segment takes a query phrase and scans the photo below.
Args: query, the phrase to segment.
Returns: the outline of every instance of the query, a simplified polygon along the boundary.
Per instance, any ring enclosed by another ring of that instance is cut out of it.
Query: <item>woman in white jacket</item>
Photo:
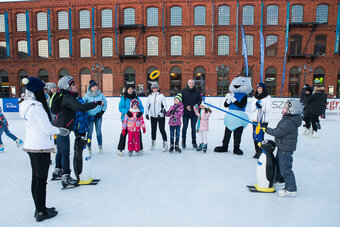
[[[44,90],[45,85],[43,81],[37,78],[29,77],[22,80],[26,87],[26,93],[19,105],[21,119],[23,117],[26,127],[26,132],[23,150],[27,152],[30,158],[32,170],[31,192],[35,205],[35,211],[34,216],[37,222],[54,217],[58,214],[54,207],[50,208],[46,208],[46,189],[47,179],[50,162],[50,152],[54,151],[53,134],[66,134],[70,132],[67,129],[59,128],[52,126],[51,121],[51,115],[47,105]]]
[[[267,127],[269,119],[269,116],[271,112],[271,96],[267,93],[265,84],[261,82],[257,86],[256,92],[255,93],[252,99],[251,106],[251,114],[250,118],[252,122],[257,123],[255,124],[260,123],[262,127]],[[261,149],[257,144],[259,141],[256,142],[254,139],[255,150],[255,154],[252,158],[258,159],[261,153]],[[257,126],[253,125],[253,129],[255,132],[256,127]]]
[[[147,101],[145,108],[146,118],[147,119],[149,120],[151,116],[151,133],[152,141],[151,150],[154,150],[155,146],[156,136],[157,127],[157,123],[159,123],[159,129],[161,133],[163,140],[163,152],[167,151],[168,147],[167,142],[167,136],[165,130],[165,114],[167,106],[166,100],[164,95],[159,93],[159,86],[157,82],[156,82],[151,85],[151,87],[152,93],[148,96]]]

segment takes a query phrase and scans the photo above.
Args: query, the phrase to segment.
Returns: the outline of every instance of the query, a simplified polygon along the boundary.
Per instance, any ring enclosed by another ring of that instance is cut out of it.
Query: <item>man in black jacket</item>
[[[62,95],[61,97],[60,106],[61,110],[56,116],[53,125],[57,127],[63,127],[69,129],[71,132],[74,128],[74,123],[77,110],[78,111],[84,112],[94,108],[98,105],[102,105],[102,101],[81,104],[76,98],[78,96],[77,89],[73,77],[69,76],[65,76],[60,79],[58,83],[59,91]],[[70,177],[70,142],[69,135],[63,136],[58,135],[57,140],[57,145],[56,164],[55,169],[52,175],[52,179],[62,179],[62,183],[63,187],[75,186],[79,183],[77,181]]]
[[[186,147],[186,136],[189,120],[190,118],[191,120],[192,142],[192,144],[195,149],[197,148],[196,137],[196,129],[195,129],[197,121],[197,116],[195,115],[194,108],[195,105],[200,105],[202,101],[202,98],[201,93],[196,87],[194,83],[194,80],[190,79],[187,84],[185,88],[181,91],[182,96],[182,100],[184,107],[183,123],[182,136],[182,146],[184,150]]]

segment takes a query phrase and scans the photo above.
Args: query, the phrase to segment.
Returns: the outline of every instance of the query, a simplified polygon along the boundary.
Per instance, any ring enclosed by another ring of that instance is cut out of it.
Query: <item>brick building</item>
[[[162,91],[167,95],[174,95],[186,84],[188,79],[193,78],[206,95],[221,95],[227,93],[229,80],[240,74],[244,60],[242,46],[241,25],[243,25],[246,38],[250,74],[254,87],[260,80],[260,29],[263,33],[265,50],[264,65],[264,79],[272,95],[280,96],[286,38],[286,30],[287,2],[283,0],[209,0],[116,0],[82,0],[56,1],[38,0],[34,1],[0,3],[0,69],[1,97],[20,96],[21,78],[29,76],[38,76],[46,81],[57,82],[60,76],[67,74],[72,75],[84,94],[90,79],[99,80],[101,88],[106,95],[113,96],[119,95],[125,84],[134,84],[139,92],[146,90],[150,80],[149,75],[156,69],[160,70],[159,83]],[[303,83],[324,85],[328,94],[332,97],[340,93],[340,70],[339,41],[336,42],[339,0],[290,0],[289,5],[289,34],[285,80],[283,88],[283,96],[299,96]]]

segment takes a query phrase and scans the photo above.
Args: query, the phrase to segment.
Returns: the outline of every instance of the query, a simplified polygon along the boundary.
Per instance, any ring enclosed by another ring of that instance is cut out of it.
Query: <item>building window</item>
[[[39,71],[38,78],[42,80],[46,83],[49,82],[48,73],[48,71],[44,69],[42,69]]]
[[[110,9],[105,9],[101,11],[101,18],[102,28],[112,28],[112,10]]]
[[[125,37],[124,39],[125,55],[135,55],[135,37]]]
[[[4,14],[0,14],[0,32],[5,32],[5,19]]]
[[[204,56],[205,54],[205,36],[204,36],[199,35],[194,37],[194,55],[197,56]]]
[[[158,26],[158,8],[151,7],[153,8],[148,8],[147,11],[147,26]]]
[[[291,22],[294,23],[302,23],[303,21],[303,10],[304,10],[303,6],[299,5],[294,5],[292,6],[291,15]]]
[[[6,42],[5,41],[1,41],[0,44],[0,59],[6,59],[7,58],[6,51]]]
[[[86,29],[90,28],[90,11],[86,10],[81,10],[79,13],[79,23],[80,29]]]
[[[205,25],[206,21],[205,23],[206,17],[206,8],[203,6],[198,6],[194,8],[194,25],[197,26],[201,25]]]
[[[176,96],[182,89],[182,72],[180,68],[176,66],[176,67],[171,68],[170,73],[170,96]]]
[[[112,57],[113,55],[113,39],[109,37],[105,37],[107,38],[102,38],[102,57]]]
[[[244,7],[243,5],[243,9],[242,13],[243,11],[242,24],[245,25],[254,25],[254,6],[249,5],[245,5]]]
[[[253,36],[251,35],[245,35],[246,42],[247,54],[248,56],[253,55]],[[242,47],[242,55],[244,55],[244,52]]]
[[[194,69],[194,81],[196,88],[200,90],[203,95],[205,95],[205,75],[206,73],[204,68],[200,66]]]
[[[218,25],[230,25],[230,7],[228,6],[219,6],[218,9]]]
[[[37,12],[37,30],[39,31],[43,31],[47,30],[47,13],[43,12],[39,12],[38,14]]]
[[[91,57],[91,39],[85,38],[84,39],[80,39],[80,57],[83,58]]]
[[[171,7],[170,10],[170,25],[173,26],[181,26],[182,24],[182,8],[180,7]]]
[[[266,69],[265,75],[265,79],[266,89],[269,95],[274,96],[276,95],[276,80],[277,72],[275,68],[274,67],[270,67]]]
[[[124,70],[124,83],[125,87],[133,85],[131,86],[135,87],[135,74],[136,74],[134,69],[130,67],[129,67]]]
[[[229,55],[229,36],[223,35],[219,36],[218,37],[218,55]]]
[[[324,24],[322,23],[328,23],[328,5],[318,5],[316,9],[316,23]]]
[[[0,73],[0,98],[2,98],[9,97],[10,95],[9,79],[7,71],[3,70],[1,70]]]
[[[68,16],[68,12],[66,11],[60,11],[62,12],[58,12],[58,29],[61,30],[68,29],[69,27]]]
[[[290,98],[291,97],[299,97],[300,95],[300,79],[301,73],[299,71],[298,67],[292,67],[289,73],[289,85],[288,90]]]
[[[292,37],[291,35],[290,42],[290,54],[293,55],[301,55],[302,38],[302,36],[294,35]]]
[[[69,58],[69,40],[67,39],[60,39],[59,42],[59,58]]]
[[[28,57],[27,41],[23,40],[21,41],[19,41],[18,44],[18,58],[21,59],[27,59]]]
[[[69,75],[70,75],[68,70],[64,68],[60,69],[58,74],[60,79],[62,77],[64,76]]]
[[[135,9],[133,8],[127,8],[125,9],[124,10],[124,25],[134,25],[135,23]]]
[[[172,36],[171,39],[171,56],[181,56],[182,54],[182,37],[180,36]]]
[[[16,15],[17,21],[17,29],[18,33],[20,31],[26,31],[26,14],[22,13]]]
[[[279,7],[275,5],[270,5],[268,6],[267,7],[267,25],[278,25],[278,15]]]
[[[147,56],[158,56],[158,37],[154,36],[151,36],[147,38]]]
[[[325,56],[326,54],[326,43],[327,37],[324,35],[317,35],[315,38],[315,43],[314,54],[318,56]]]
[[[277,54],[277,44],[278,46],[277,37],[276,35],[268,35],[270,36],[266,36],[266,56],[276,56]]]
[[[46,40],[39,40],[38,43],[38,54],[39,56],[37,57],[47,59],[48,57],[48,41]]]
[[[322,86],[322,87],[324,86],[324,82],[325,72],[323,68],[319,67],[314,70],[313,79],[313,86]]]

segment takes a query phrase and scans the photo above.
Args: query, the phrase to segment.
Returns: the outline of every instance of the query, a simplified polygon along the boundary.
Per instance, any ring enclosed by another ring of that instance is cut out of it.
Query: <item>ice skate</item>
[[[312,133],[308,136],[311,138],[318,138],[317,133],[317,131],[312,131]]]
[[[181,153],[182,150],[180,149],[178,143],[176,143],[175,147],[175,151],[179,153]]]
[[[207,149],[207,145],[206,143],[203,147],[203,152],[206,153]]]
[[[134,151],[129,151],[128,154],[130,156],[132,156],[133,152]]]
[[[1,144],[0,147],[0,153],[3,153],[4,151],[4,145]]]
[[[185,149],[186,147],[186,142],[184,137],[182,140],[182,148]]]
[[[285,188],[281,190],[279,190],[278,195],[280,197],[294,197],[296,196],[296,192],[292,192],[287,190]]]
[[[308,135],[312,134],[312,131],[310,129],[306,128],[306,129],[303,133],[303,135]]]
[[[47,208],[45,209],[51,212],[55,211],[56,210],[55,207],[50,207],[52,208]],[[37,210],[35,210],[34,215],[35,219],[36,218],[38,214]]]
[[[118,156],[122,157],[123,156],[123,152],[120,150],[118,150],[117,153]]]
[[[198,147],[196,140],[197,139],[193,139],[192,141],[192,145],[194,149],[197,149]]]
[[[90,155],[92,155],[92,151],[91,146],[88,146],[87,148]]]
[[[15,140],[17,147],[19,147],[23,145],[23,141],[21,139],[17,139]]]
[[[155,140],[152,140],[152,144],[150,148],[150,149],[152,152],[155,148]]]
[[[168,150],[168,146],[167,141],[163,141],[163,147],[162,151],[165,152]]]
[[[99,145],[99,153],[102,154],[103,152],[102,145]]]
[[[170,153],[174,151],[174,144],[171,144],[170,147],[169,151]]]
[[[203,143],[201,143],[196,149],[196,151],[202,151],[203,149]]]
[[[38,222],[45,221],[43,220],[49,219],[54,217],[59,213],[56,210],[46,209],[46,212],[38,212],[36,216],[36,221]]]
[[[61,180],[62,178],[62,169],[60,168],[55,168],[52,174],[52,179],[50,180]]]
[[[74,179],[69,175],[71,174],[65,174],[63,175],[62,176],[62,181],[61,181],[63,188],[70,188],[79,186],[78,181]]]

